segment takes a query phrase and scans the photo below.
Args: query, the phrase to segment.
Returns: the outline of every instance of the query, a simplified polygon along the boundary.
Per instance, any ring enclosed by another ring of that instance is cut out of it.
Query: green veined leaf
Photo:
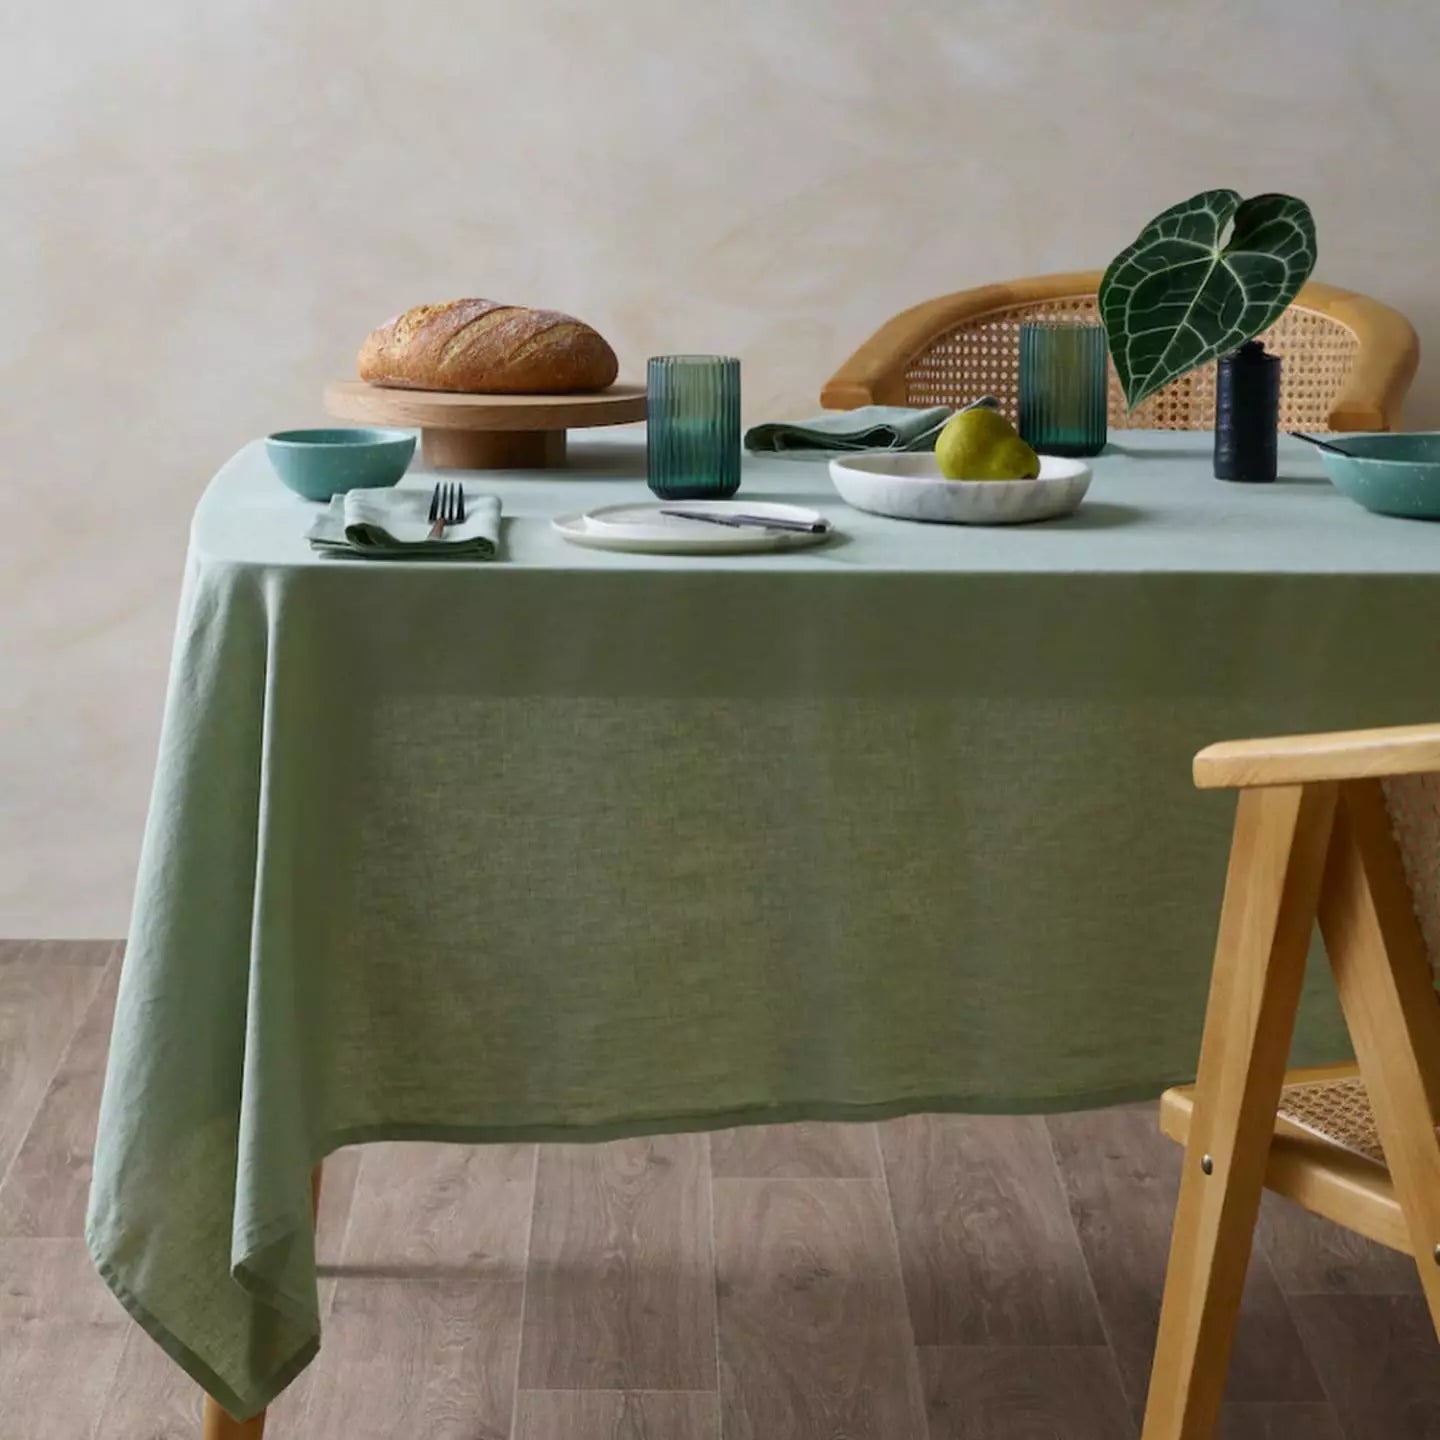
[[[1244,201],[1233,189],[1202,192],[1156,217],[1107,268],[1097,297],[1111,352],[1130,409],[1158,390],[1196,367],[1233,350],[1268,328],[1291,302],[1315,266],[1316,244],[1313,216],[1304,201],[1280,194],[1263,194]],[[1233,219],[1230,237],[1222,246],[1222,234]]]

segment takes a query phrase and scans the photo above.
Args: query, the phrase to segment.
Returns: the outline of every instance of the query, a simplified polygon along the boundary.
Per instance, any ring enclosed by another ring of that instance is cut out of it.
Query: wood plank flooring
[[[1179,1162],[1146,1106],[1048,1118],[919,1117],[873,1126],[810,1125],[635,1140],[597,1147],[378,1145],[337,1153],[327,1164],[319,1231],[325,1337],[321,1356],[271,1409],[270,1440],[870,1440],[1137,1440]],[[197,1440],[200,1408],[197,1389],[121,1311],[90,1268],[81,1235],[93,1129],[119,954],[117,945],[0,943],[0,1440]],[[1440,1440],[1440,1353],[1409,1263],[1267,1196],[1219,1440]]]

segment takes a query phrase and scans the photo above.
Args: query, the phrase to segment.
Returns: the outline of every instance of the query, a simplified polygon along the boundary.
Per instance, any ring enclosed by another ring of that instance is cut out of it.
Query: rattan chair
[[[1440,1329],[1440,1013],[1431,958],[1440,958],[1440,725],[1226,744],[1201,752],[1194,764],[1198,786],[1240,790],[1196,1085],[1167,1092],[1161,1103],[1161,1128],[1186,1146],[1143,1440],[1208,1440],[1214,1429],[1262,1191],[1266,1186],[1328,1219],[1414,1258],[1436,1330]],[[1318,919],[1357,1059],[1352,1065],[1285,1073],[1311,933]]]
[[[992,393],[1012,420],[1017,417],[1019,325],[1027,321],[1074,320],[1098,323],[1096,296],[1102,272],[1092,271],[1029,278],[959,292],[920,304],[888,321],[833,375],[821,394],[821,405],[842,410],[874,403],[921,406],[962,403]],[[1283,360],[1279,425],[1284,429],[1363,431],[1399,429],[1403,401],[1418,363],[1418,342],[1412,325],[1395,310],[1360,294],[1310,282],[1263,339]],[[1214,423],[1215,367],[1213,363],[1175,381],[1129,413],[1112,366],[1109,393],[1109,423],[1116,428],[1211,429]]]

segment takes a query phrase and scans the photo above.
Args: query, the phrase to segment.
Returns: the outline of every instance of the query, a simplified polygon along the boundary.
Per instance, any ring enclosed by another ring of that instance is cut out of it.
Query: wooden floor
[[[326,1326],[322,1356],[273,1409],[269,1440],[699,1440],[1114,1440],[1137,1435],[1176,1184],[1177,1154],[1156,1135],[1150,1106],[1052,1118],[916,1118],[878,1126],[804,1126],[577,1147],[378,1145],[330,1160],[320,1227]],[[119,947],[0,943],[0,1440],[156,1440],[197,1435],[197,1390],[122,1313],[90,1270],[80,1235]],[[1440,1436],[1440,1355],[1408,1263],[1268,1198],[1221,1432],[1229,1440],[1412,1440]]]

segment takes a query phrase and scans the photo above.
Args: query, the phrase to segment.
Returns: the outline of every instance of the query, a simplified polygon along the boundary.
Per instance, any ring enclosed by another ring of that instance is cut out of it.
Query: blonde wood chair
[[[874,403],[922,406],[962,403],[992,393],[1013,421],[1018,413],[1019,325],[1032,321],[1069,320],[1099,323],[1096,296],[1102,272],[1090,271],[1029,278],[957,292],[913,307],[888,321],[847,360],[824,387],[820,401],[826,408],[847,409]],[[1399,429],[1403,401],[1418,364],[1418,339],[1409,321],[1395,310],[1365,296],[1312,281],[1263,338],[1268,347],[1283,358],[1280,411],[1281,429],[1367,431]],[[1212,363],[1176,381],[1129,412],[1112,365],[1110,374],[1109,423],[1116,428],[1211,429],[1214,423],[1215,367]]]
[[[1240,791],[1196,1084],[1163,1096],[1161,1127],[1186,1149],[1142,1440],[1208,1440],[1214,1431],[1262,1190],[1267,1186],[1317,1214],[1414,1258],[1433,1320],[1440,1331],[1440,1012],[1431,963],[1440,943],[1440,725],[1226,743],[1200,752],[1193,765],[1197,786]],[[1318,919],[1357,1059],[1352,1065],[1285,1073],[1309,942]]]

